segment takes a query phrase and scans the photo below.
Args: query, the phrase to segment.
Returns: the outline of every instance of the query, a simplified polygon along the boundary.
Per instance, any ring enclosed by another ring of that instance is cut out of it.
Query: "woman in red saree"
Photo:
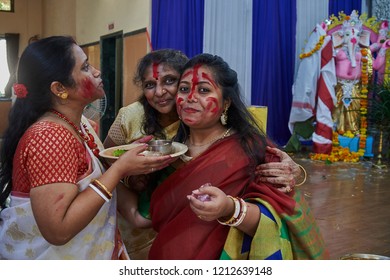
[[[220,57],[207,54],[201,54],[191,59],[186,65],[180,81],[177,99],[177,109],[182,122],[175,140],[186,144],[189,148],[188,153],[169,170],[165,169],[165,180],[153,190],[150,203],[150,216],[154,228],[158,233],[149,254],[149,259],[327,259],[328,255],[321,235],[303,195],[297,190],[287,193],[282,193],[268,183],[255,181],[254,169],[259,164],[278,160],[265,148],[272,143],[259,129],[241,99],[236,73]]]

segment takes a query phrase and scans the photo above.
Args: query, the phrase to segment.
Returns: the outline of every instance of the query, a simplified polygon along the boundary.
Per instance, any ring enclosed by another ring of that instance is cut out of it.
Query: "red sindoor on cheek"
[[[176,107],[178,115],[181,116],[182,106],[182,102],[183,104],[184,100],[182,97],[177,97],[176,100]]]
[[[206,99],[208,102],[206,109],[210,112],[214,114],[217,114],[220,109],[218,105],[218,101],[217,99],[213,97],[210,97]],[[206,73],[202,72],[202,78],[203,78],[209,81],[213,86],[216,90],[218,88],[217,85],[213,79]]]
[[[218,100],[216,98],[212,97],[208,97],[206,100],[208,101],[206,109],[210,112],[214,114],[217,114],[220,108],[219,108],[218,104]]]
[[[183,101],[184,103],[184,99],[183,97],[179,97],[179,95],[177,95],[176,98],[176,105],[177,111],[179,115],[180,117],[181,115],[182,107]],[[192,74],[194,72],[192,71],[188,71],[180,78],[183,79]]]
[[[85,78],[82,82],[82,94],[84,98],[92,98],[93,96],[94,90],[95,92],[95,87],[93,83],[90,78]]]

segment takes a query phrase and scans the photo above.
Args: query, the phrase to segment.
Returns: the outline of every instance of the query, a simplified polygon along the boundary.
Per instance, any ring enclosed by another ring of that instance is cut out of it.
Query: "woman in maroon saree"
[[[207,54],[201,54],[191,59],[187,64],[181,78],[176,103],[182,123],[175,140],[186,144],[189,148],[187,154],[166,174],[162,177],[167,178],[153,190],[150,203],[150,215],[154,229],[158,232],[149,254],[149,259],[327,259],[328,254],[318,229],[303,196],[297,190],[287,193],[282,193],[268,183],[256,181],[254,171],[257,165],[278,160],[265,148],[272,143],[260,130],[241,100],[236,73],[220,57]]]

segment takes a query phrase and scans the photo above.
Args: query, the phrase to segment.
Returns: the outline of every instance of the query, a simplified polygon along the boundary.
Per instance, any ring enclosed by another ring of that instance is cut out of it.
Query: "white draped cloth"
[[[332,134],[331,132],[333,128],[332,109],[336,101],[334,87],[336,83],[336,76],[334,60],[332,56],[331,37],[326,35],[326,30],[318,23],[309,37],[304,53],[308,53],[313,50],[320,41],[321,36],[324,36],[323,43],[320,49],[314,52],[309,56],[302,59],[298,69],[297,76],[292,88],[293,98],[292,106],[290,114],[289,125],[290,132],[293,133],[295,123],[307,121],[315,115],[316,126],[317,126],[312,138],[318,153],[330,153],[329,148],[332,144]],[[325,48],[328,53],[329,51],[328,60],[324,64],[322,53]]]

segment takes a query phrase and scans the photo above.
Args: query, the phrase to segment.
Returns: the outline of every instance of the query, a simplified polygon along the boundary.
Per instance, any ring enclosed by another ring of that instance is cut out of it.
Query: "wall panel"
[[[133,77],[139,61],[148,51],[148,42],[147,37],[146,30],[143,30],[139,32],[130,33],[124,37],[123,42],[124,43],[123,50],[124,57],[123,64],[123,98],[122,102],[123,106],[125,106],[134,102],[138,99],[141,93],[140,89],[135,85],[133,83]]]

